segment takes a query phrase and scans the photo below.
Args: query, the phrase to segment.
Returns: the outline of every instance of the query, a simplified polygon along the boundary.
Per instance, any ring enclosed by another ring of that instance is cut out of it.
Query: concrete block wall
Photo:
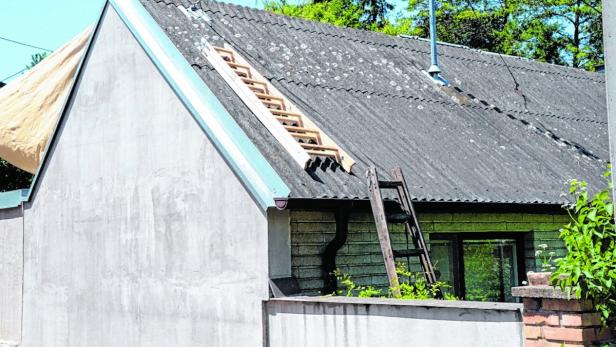
[[[420,222],[426,241],[430,245],[430,234],[437,233],[494,232],[517,232],[524,233],[525,247],[525,265],[527,271],[540,271],[542,260],[534,255],[538,245],[547,243],[549,251],[554,251],[557,257],[564,255],[565,249],[558,237],[558,231],[568,220],[568,215],[508,213],[428,213],[419,215]],[[292,259],[292,273],[299,281],[303,294],[309,295],[328,294],[319,292],[323,286],[321,275],[321,254],[327,245],[335,236],[335,222],[334,213],[329,211],[316,211],[292,210],[290,216]],[[349,273],[357,284],[387,288],[387,279],[374,222],[370,211],[352,211],[349,220],[349,232],[346,244],[339,250],[336,260],[336,266],[345,273]],[[405,249],[406,239],[402,225],[394,225],[392,231],[393,248]],[[416,263],[410,267],[414,271],[420,271],[419,265]]]
[[[264,305],[267,322],[266,326],[268,341],[267,345],[271,347],[305,347],[314,346],[357,347],[418,345],[425,347],[455,346],[460,347],[521,347],[523,342],[523,334],[520,304],[432,300],[404,300],[373,298],[342,297],[289,297],[268,300]]]

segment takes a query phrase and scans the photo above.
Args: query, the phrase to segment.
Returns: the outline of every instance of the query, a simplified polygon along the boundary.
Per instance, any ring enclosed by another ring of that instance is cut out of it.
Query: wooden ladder
[[[330,157],[339,162],[341,159],[339,149],[335,147],[324,145],[321,139],[320,131],[304,127],[304,123],[302,114],[289,111],[287,105],[291,103],[283,95],[272,95],[269,81],[257,79],[253,74],[250,66],[237,63],[236,58],[232,50],[219,47],[213,47],[214,49],[227,64],[241,79],[270,112],[275,119],[283,125],[286,130],[300,145],[309,155],[317,156]]]
[[[405,258],[418,257],[428,284],[433,285],[437,280],[423,236],[408,190],[404,177],[400,168],[395,168],[392,172],[392,181],[379,180],[375,167],[370,167],[367,174],[369,183],[371,205],[377,229],[378,236],[390,285],[396,298],[401,296],[400,287],[396,269],[395,258]],[[403,250],[392,250],[388,222],[404,224],[408,242],[409,237],[415,248]],[[392,189],[396,190],[402,213],[389,214],[386,212],[381,189]]]

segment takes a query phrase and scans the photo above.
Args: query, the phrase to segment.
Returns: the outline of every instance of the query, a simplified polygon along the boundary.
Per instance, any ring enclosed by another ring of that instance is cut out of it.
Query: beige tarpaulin
[[[37,170],[48,140],[54,130],[68,94],[72,86],[76,71],[84,53],[93,28],[88,28],[65,45],[54,52],[18,79],[0,89],[0,157],[17,167],[34,174]]]

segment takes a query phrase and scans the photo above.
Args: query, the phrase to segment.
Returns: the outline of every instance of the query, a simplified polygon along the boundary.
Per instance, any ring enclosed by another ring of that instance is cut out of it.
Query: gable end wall
[[[25,210],[25,244],[23,338],[23,347],[46,346],[262,346],[263,337],[261,300],[268,298],[267,218],[199,127],[113,9],[108,7],[75,95],[32,202]]]

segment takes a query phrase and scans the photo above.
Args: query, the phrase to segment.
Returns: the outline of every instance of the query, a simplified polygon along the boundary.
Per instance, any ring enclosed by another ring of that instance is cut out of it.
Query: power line
[[[6,41],[16,44],[25,46],[41,50],[49,52],[52,52],[52,50],[51,50],[33,45],[10,39],[3,37],[0,36],[0,39]]]
[[[11,75],[0,80],[2,82],[3,82],[23,72],[29,69],[27,68],[25,68]]]

